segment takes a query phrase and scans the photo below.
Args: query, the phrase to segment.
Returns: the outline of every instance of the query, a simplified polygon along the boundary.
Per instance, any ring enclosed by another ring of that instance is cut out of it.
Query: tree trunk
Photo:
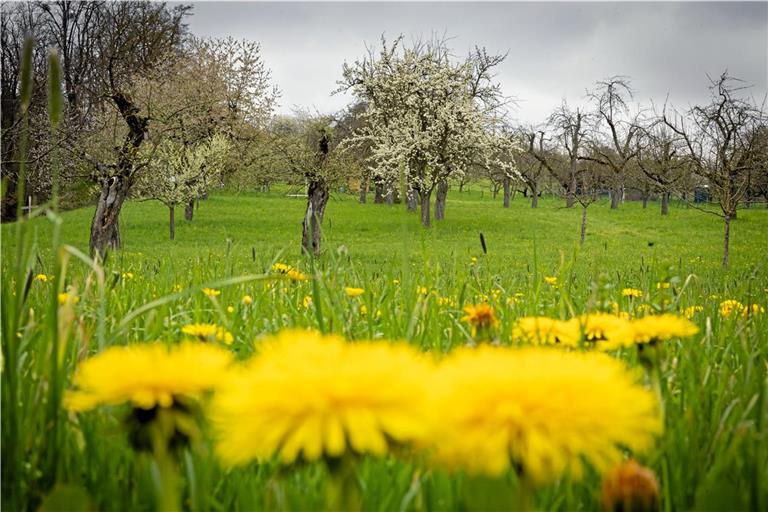
[[[576,199],[576,194],[577,184],[575,171],[571,170],[571,178],[568,186],[566,190],[566,207],[570,208],[574,207]],[[576,164],[572,164],[572,168],[573,166]]]
[[[122,246],[119,229],[119,214],[130,189],[131,183],[130,179],[113,176],[102,180],[101,190],[92,222],[91,227],[89,246],[92,254],[96,253],[103,258],[108,249],[118,249]]]
[[[533,183],[531,186],[532,197],[531,200],[531,208],[537,208],[538,206],[538,198],[539,200],[538,188],[537,183]]]
[[[646,195],[644,192],[642,199],[642,208],[645,209],[647,208],[647,205],[649,197],[647,193]]]
[[[394,204],[395,200],[394,193],[395,192],[394,187],[390,185],[391,186],[387,186],[385,197],[385,203],[390,206]]]
[[[418,192],[413,188],[409,186],[406,193],[407,197],[406,199],[407,207],[407,211],[414,212],[418,209]]]
[[[431,190],[429,191],[422,191],[420,195],[421,209],[421,222],[423,227],[431,227],[430,208]]]
[[[374,204],[382,204],[385,202],[384,193],[384,185],[380,180],[376,180],[374,188]]]
[[[368,180],[366,177],[362,177],[361,179],[359,193],[359,203],[364,205],[367,201]]]
[[[308,188],[308,199],[306,212],[303,223],[302,246],[304,252],[319,256],[321,245],[321,226],[326,205],[329,198],[329,191],[327,183],[324,180],[310,181]]]
[[[581,222],[580,241],[580,245],[584,245],[586,235],[587,219],[587,206],[582,206],[582,217]]]
[[[503,208],[510,208],[510,195],[511,181],[509,177],[505,176],[503,180]]]
[[[492,188],[492,198],[495,200],[497,198],[500,188],[499,184],[495,183],[493,183]]]
[[[435,220],[444,220],[445,214],[446,200],[449,186],[447,180],[441,180],[438,184],[436,193],[435,214]]]
[[[192,221],[193,219],[195,204],[195,199],[191,199],[186,203],[185,207],[185,211],[184,216],[186,221]]]
[[[722,263],[723,267],[729,267],[729,253],[730,231],[731,215],[726,213],[724,223],[725,221],[724,230],[723,260]]]
[[[668,215],[669,211],[669,205],[670,193],[668,192],[663,192],[661,196],[661,215],[666,216]]]
[[[175,207],[176,206],[173,205],[169,206],[169,220],[170,236],[170,240],[174,240],[175,238]]]
[[[617,209],[621,201],[622,192],[622,188],[619,184],[619,186],[614,187],[611,193],[611,209]]]

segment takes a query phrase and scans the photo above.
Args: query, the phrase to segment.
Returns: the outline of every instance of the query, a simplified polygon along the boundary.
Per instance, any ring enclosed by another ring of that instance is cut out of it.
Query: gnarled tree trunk
[[[538,184],[534,182],[531,186],[532,197],[531,200],[531,208],[537,208],[538,206],[539,195],[538,190]]]
[[[175,205],[169,205],[169,228],[170,240],[175,240]]]
[[[119,215],[123,204],[126,199],[132,183],[130,178],[117,176],[112,176],[102,180],[101,189],[93,219],[92,218],[89,247],[92,253],[98,253],[103,259],[108,249],[119,249],[121,245],[121,239],[119,229]]]
[[[422,226],[427,227],[431,226],[430,206],[431,194],[431,190],[422,190],[420,194],[421,212],[421,220]]]
[[[418,199],[419,195],[416,189],[409,185],[406,194],[406,205],[407,211],[415,212],[418,207]]]
[[[665,216],[668,215],[669,211],[669,205],[670,193],[668,192],[663,192],[661,195],[661,215]]]
[[[368,180],[366,176],[361,177],[359,192],[359,203],[364,205],[367,201]]]
[[[384,185],[380,180],[376,180],[374,188],[374,204],[382,204],[385,202]]]
[[[723,267],[729,267],[729,253],[730,231],[730,227],[732,216],[726,212],[724,219],[724,233],[723,258],[722,263]]]
[[[196,200],[195,199],[191,199],[186,203],[185,207],[185,211],[184,216],[186,221],[192,221],[193,219],[195,204]]]
[[[611,196],[611,204],[610,209],[617,209],[621,201],[623,192],[621,185],[617,185],[612,189]]]
[[[446,199],[449,187],[447,180],[444,179],[439,182],[437,186],[436,194],[435,211],[435,220],[443,220],[445,216]]]
[[[566,190],[566,207],[571,208],[575,206],[576,196],[577,184],[575,171],[571,170],[571,176],[570,181]],[[575,166],[575,162],[572,166]]]
[[[302,245],[303,251],[315,255],[319,255],[321,247],[321,226],[325,210],[329,197],[329,189],[327,183],[322,179],[310,181],[308,188],[308,196],[306,213],[303,222]]]
[[[510,201],[511,179],[506,175],[503,180],[503,208],[510,208]]]

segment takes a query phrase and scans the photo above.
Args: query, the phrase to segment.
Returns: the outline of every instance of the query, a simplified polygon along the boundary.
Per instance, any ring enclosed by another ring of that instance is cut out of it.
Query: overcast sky
[[[279,112],[288,114],[295,106],[315,108],[324,113],[340,110],[351,100],[349,96],[330,96],[341,76],[343,61],[351,61],[363,55],[366,44],[377,45],[382,32],[390,39],[402,33],[408,38],[437,33],[452,37],[451,46],[457,55],[464,55],[473,45],[484,46],[491,52],[509,54],[496,76],[505,94],[516,97],[519,103],[512,116],[523,122],[540,123],[564,97],[571,103],[583,102],[584,91],[598,79],[617,74],[630,76],[639,101],[662,103],[668,92],[671,102],[684,107],[706,99],[707,74],[714,76],[726,69],[753,87],[753,94],[761,100],[768,89],[768,2],[743,3],[334,3],[196,2],[189,23],[192,34],[203,36],[246,38],[261,43],[263,57],[281,94]]]

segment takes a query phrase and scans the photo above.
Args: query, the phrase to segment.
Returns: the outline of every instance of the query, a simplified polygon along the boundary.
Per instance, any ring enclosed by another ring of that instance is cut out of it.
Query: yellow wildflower
[[[228,305],[230,306],[227,306],[227,312],[231,314],[234,313],[235,309],[232,305]]]
[[[423,286],[417,286],[416,288],[416,292],[417,294],[426,296],[429,292],[428,288],[427,288]]]
[[[298,270],[288,265],[281,263],[275,263],[272,267],[272,271],[279,274],[284,275],[291,280],[296,281],[305,281],[308,279],[307,276]]]
[[[571,320],[583,334],[584,339],[589,343],[595,343],[597,347],[606,350],[611,350],[619,348],[623,346],[631,346],[634,341],[634,335],[633,324],[628,320],[613,314],[603,313],[591,313],[593,314],[582,315]]]
[[[471,265],[476,265],[478,261],[478,258],[474,256],[472,256],[470,262]]]
[[[455,308],[457,305],[456,301],[453,298],[449,297],[439,297],[438,296],[437,301],[438,306],[453,308]]]
[[[638,298],[643,296],[643,294],[642,290],[637,289],[633,288],[624,288],[621,292],[622,296],[627,297]]]
[[[63,292],[58,294],[58,301],[60,305],[69,304],[76,304],[80,302],[80,297],[72,293],[67,292]]]
[[[35,274],[34,280],[42,282],[47,282],[49,279],[47,275],[45,274],[37,274],[36,276]]]
[[[573,322],[563,321],[546,317],[523,317],[518,320],[513,328],[512,335],[512,340],[520,342],[528,342],[538,344],[563,344],[569,346],[577,346],[580,338],[580,332],[577,324]]]
[[[632,321],[632,327],[634,331],[634,341],[637,343],[646,343],[660,341],[664,341],[673,338],[689,337],[695,335],[699,331],[698,327],[689,320],[685,318],[670,314],[662,314],[646,316]]]
[[[760,314],[765,313],[765,309],[760,305],[755,303],[744,306],[741,314],[745,318],[756,315]]]
[[[667,282],[658,282],[657,285],[657,289],[669,289],[671,285],[671,283]]]
[[[204,392],[212,389],[219,383],[232,360],[229,352],[210,345],[189,342],[169,348],[161,344],[138,344],[120,347],[112,347],[80,363],[74,377],[75,390],[67,393],[63,402],[68,409],[76,411],[85,411],[100,405],[114,405],[130,401],[135,408],[150,409],[156,406],[170,407],[178,397],[197,398]]]
[[[216,289],[208,288],[207,287],[202,289],[202,292],[207,296],[212,298],[215,297],[219,296],[221,293],[221,291]]]
[[[325,456],[336,458],[348,453],[384,455],[392,443],[402,443],[422,439],[426,429],[424,416],[427,379],[432,367],[420,355],[408,346],[369,342],[347,343],[338,336],[325,336],[309,331],[285,331],[260,345],[261,353],[244,369],[233,374],[223,385],[213,401],[212,417],[217,436],[217,452],[226,464],[241,464],[253,460],[265,460],[275,455],[286,465],[300,459],[314,461]]]
[[[692,306],[686,307],[683,312],[684,316],[689,319],[693,317],[696,313],[703,311],[703,307],[698,305],[694,305]]]
[[[214,324],[198,323],[189,324],[182,327],[182,333],[198,338],[201,341],[216,341],[224,343],[228,345],[232,344],[234,340],[233,335],[223,327]]]
[[[516,349],[485,346],[480,348],[455,350],[441,365],[431,386],[433,430],[431,437],[435,446],[435,460],[451,468],[463,467],[470,473],[499,477],[514,466],[534,482],[543,483],[556,479],[569,470],[574,478],[580,477],[584,460],[602,472],[620,461],[626,448],[639,452],[651,448],[656,434],[660,433],[662,425],[654,393],[637,383],[639,375],[617,360],[598,352],[571,352],[552,350],[540,347]]]
[[[551,286],[554,286],[558,284],[558,278],[555,276],[545,276],[544,279],[545,283]]]
[[[134,278],[134,274],[131,272],[125,272],[121,274],[122,279],[128,280],[132,280]]]
[[[734,299],[730,299],[724,301],[720,303],[719,310],[721,316],[726,317],[730,317],[733,313],[740,314],[744,309],[744,305],[740,302]]]
[[[251,305],[253,302],[253,298],[251,295],[245,294],[241,299],[241,304],[246,305]]]
[[[303,298],[302,303],[303,307],[307,309],[311,306],[312,302],[312,297],[309,295],[307,295]]]
[[[460,320],[471,325],[471,333],[474,337],[479,333],[485,336],[490,336],[490,330],[495,328],[499,323],[495,316],[494,309],[486,303],[472,305],[468,305],[463,308],[465,315]]]
[[[357,297],[363,294],[365,289],[361,288],[349,287],[345,287],[344,290],[347,296],[352,297]]]

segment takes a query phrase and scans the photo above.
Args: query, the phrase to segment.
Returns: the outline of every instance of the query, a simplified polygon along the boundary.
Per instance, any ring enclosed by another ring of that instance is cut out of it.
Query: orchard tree
[[[220,177],[226,156],[230,149],[230,144],[226,136],[218,134],[209,139],[192,144],[185,143],[179,140],[165,139],[155,148],[148,166],[148,172],[143,174],[137,184],[138,194],[143,197],[159,200],[169,208],[169,228],[171,241],[175,238],[175,207],[187,204],[207,191],[209,186]]]
[[[428,227],[431,223],[430,203],[433,191],[438,190],[438,212],[442,218],[449,179],[461,177],[477,160],[490,158],[502,138],[493,136],[496,120],[504,101],[498,85],[493,82],[492,70],[503,61],[504,56],[488,55],[484,49],[477,48],[463,61],[455,62],[443,38],[406,46],[400,36],[390,47],[382,37],[382,48],[377,56],[372,49],[362,60],[345,65],[339,91],[351,90],[367,107],[363,117],[366,122],[348,144],[367,143],[371,149],[370,163],[373,175],[391,188],[397,182],[404,184],[408,209],[415,209],[416,199],[420,205],[422,226]]]
[[[683,141],[686,157],[690,160],[693,172],[706,179],[718,201],[724,224],[723,256],[722,265],[729,266],[730,233],[731,221],[736,217],[738,207],[744,198],[749,185],[751,174],[760,167],[764,146],[755,134],[766,127],[764,104],[759,104],[747,94],[740,81],[725,72],[718,77],[710,80],[710,103],[696,106],[685,113],[674,111],[668,114],[665,109],[662,120]]]
[[[640,133],[639,114],[632,114],[627,103],[634,97],[628,77],[614,76],[596,83],[596,88],[588,94],[594,104],[595,125],[589,138],[589,156],[584,157],[602,165],[610,172],[611,198],[611,209],[617,209],[623,197],[624,181],[628,163],[637,156],[639,149],[636,139]]]
[[[637,165],[654,189],[660,195],[661,203],[661,215],[668,216],[670,197],[676,187],[690,171],[689,161],[685,156],[681,138],[662,122],[655,120],[644,129],[638,138]]]

